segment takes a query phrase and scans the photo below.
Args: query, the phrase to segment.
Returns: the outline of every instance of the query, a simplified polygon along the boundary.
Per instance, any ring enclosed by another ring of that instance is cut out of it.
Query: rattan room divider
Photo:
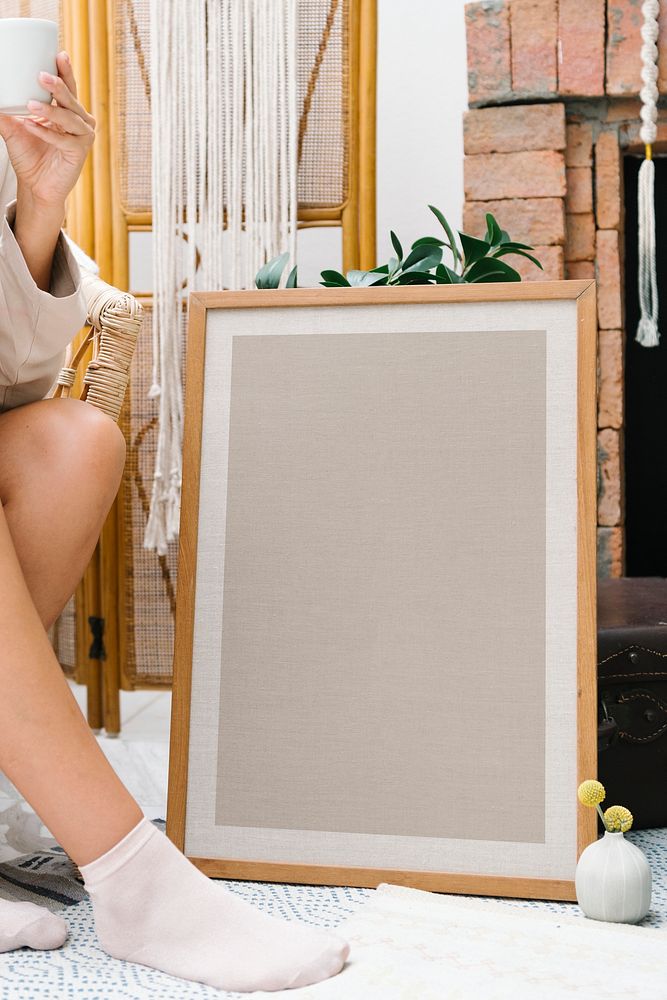
[[[146,320],[133,365],[128,398],[120,422],[127,440],[128,458],[123,484],[73,608],[69,607],[56,632],[56,645],[63,667],[88,686],[88,716],[90,724],[113,733],[120,731],[119,690],[170,687],[172,672],[173,623],[176,595],[177,543],[173,543],[164,557],[143,549],[156,443],[156,406],[148,397],[151,368],[150,348],[151,298],[143,289],[130,289],[146,308]],[[67,221],[73,236],[99,262],[103,278],[121,288],[130,288],[130,234],[151,230],[151,120],[149,0],[61,0],[65,36],[80,82],[80,93],[98,120],[97,139],[90,162],[72,198]],[[299,226],[341,226],[344,268],[371,267],[375,265],[375,115],[377,0],[297,0],[299,15],[298,63],[299,127]],[[20,7],[34,16],[55,16],[58,0],[38,0]]]

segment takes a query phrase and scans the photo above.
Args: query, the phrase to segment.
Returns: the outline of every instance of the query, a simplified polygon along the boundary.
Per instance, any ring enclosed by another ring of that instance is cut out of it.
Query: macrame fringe
[[[641,345],[648,348],[658,346],[660,339],[658,324],[658,296],[656,266],[655,201],[654,199],[655,170],[652,158],[652,146],[657,134],[658,69],[657,65],[658,53],[657,43],[658,33],[659,0],[645,0],[642,10],[644,20],[641,31],[642,41],[641,57],[642,61],[641,75],[643,84],[640,94],[642,103],[640,136],[646,147],[646,157],[640,168],[638,186],[638,282],[640,316],[635,339]]]
[[[184,312],[190,291],[252,287],[258,267],[287,248],[294,261],[296,248],[297,195],[296,0],[151,0],[153,189],[153,369],[149,396],[157,401],[159,414],[157,451],[149,517],[144,540],[145,547],[163,554],[178,534],[182,467],[181,461],[183,426],[182,366]]]
[[[654,164],[652,159],[645,159],[640,167],[638,197],[639,237],[639,262],[638,277],[640,318],[636,334],[636,341],[645,347],[657,347],[660,339],[658,327],[658,299],[656,265],[655,211],[654,198]]]

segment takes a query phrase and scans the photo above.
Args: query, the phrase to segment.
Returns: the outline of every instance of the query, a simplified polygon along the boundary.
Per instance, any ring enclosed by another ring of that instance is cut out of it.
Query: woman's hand
[[[40,289],[49,291],[53,256],[65,214],[66,198],[76,183],[94,139],[95,121],[77,100],[77,88],[69,56],[63,52],[57,56],[58,77],[42,72],[38,82],[53,95],[54,103],[30,101],[27,107],[33,117],[28,118],[0,115],[0,134],[5,140],[10,160],[17,178],[17,199],[14,234],[33,279]]]
[[[42,72],[39,78],[40,85],[53,95],[54,103],[29,102],[28,109],[34,117],[28,118],[0,115],[0,134],[5,139],[10,160],[17,176],[19,201],[22,197],[36,208],[51,214],[63,211],[66,198],[76,183],[94,139],[95,120],[77,100],[77,88],[69,56],[63,52],[57,56],[58,77]]]

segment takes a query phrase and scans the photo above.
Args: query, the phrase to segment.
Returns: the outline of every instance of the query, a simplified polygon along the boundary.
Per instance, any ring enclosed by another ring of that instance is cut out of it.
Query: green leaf
[[[459,262],[461,257],[457,247],[455,238],[452,230],[441,211],[432,205],[428,205],[429,208],[438,220],[445,231],[449,241],[449,247],[452,252],[455,264]]]
[[[511,239],[509,235],[506,231],[501,229],[500,232],[500,243],[506,243],[511,242]]]
[[[471,283],[517,281],[521,281],[521,276],[515,269],[496,257],[486,257],[474,263],[466,274],[466,280]]]
[[[512,250],[520,250],[529,251],[534,250],[532,246],[517,242],[513,241],[504,241],[500,246],[503,251]]]
[[[417,268],[419,270],[424,271],[436,266],[441,262],[442,256],[442,249],[431,244],[423,244],[413,249],[403,263],[402,270],[404,272]]]
[[[543,266],[538,259],[522,249],[509,249],[503,245],[498,251],[492,255],[494,258],[498,258],[508,254],[514,254],[519,255],[528,259],[535,264],[543,271]]]
[[[445,242],[434,237],[426,236],[416,240],[412,245],[411,249],[415,250],[414,249],[420,246],[425,245],[430,245],[442,247],[448,245]]]
[[[385,264],[375,268],[371,270],[371,273],[388,274],[389,270],[389,264]],[[396,258],[391,258],[390,261],[395,259]]]
[[[263,266],[257,273],[255,279],[255,284],[258,289],[274,289],[279,287],[280,281],[285,267],[289,259],[289,253],[286,252],[281,255],[272,259]]]
[[[491,213],[486,213],[487,230],[486,241],[490,246],[495,246],[499,244],[501,240],[501,229],[495,218]]]
[[[408,271],[404,271],[399,275],[396,283],[400,285],[413,284],[430,284],[435,282],[435,275],[430,271],[421,271],[412,269]]]
[[[369,271],[357,270],[349,270],[346,275],[349,285],[353,287],[366,287],[375,284],[376,280],[376,275]]]
[[[473,264],[487,255],[489,247],[486,241],[478,239],[461,232],[459,234],[464,255],[465,271]]]
[[[435,270],[435,279],[437,284],[456,284],[463,283],[462,277],[456,272],[443,263],[437,266]]]
[[[403,249],[401,244],[398,238],[394,232],[390,230],[390,236],[392,244],[397,255],[400,261],[403,256]]]
[[[333,287],[337,286],[342,287],[349,287],[350,284],[347,278],[339,272],[332,270],[325,270],[321,272],[321,283],[326,285],[328,287]]]
[[[297,288],[297,267],[295,266],[290,272],[286,282],[286,288]]]

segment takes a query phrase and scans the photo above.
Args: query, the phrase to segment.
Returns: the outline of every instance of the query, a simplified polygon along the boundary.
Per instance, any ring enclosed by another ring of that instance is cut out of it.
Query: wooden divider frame
[[[198,529],[199,495],[207,310],[223,307],[350,305],[404,303],[570,299],[576,302],[578,329],[577,364],[577,527],[577,783],[597,775],[596,599],[596,373],[597,339],[595,281],[563,281],[519,284],[509,283],[429,287],[426,291],[419,287],[309,290],[195,294],[190,297],[190,308],[181,529],[169,773],[167,834],[178,848],[185,851],[185,833]],[[190,860],[209,877],[368,887],[389,882],[435,891],[526,898],[576,900],[574,881],[563,880],[306,865],[248,860],[225,861],[191,856]],[[597,836],[596,811],[577,805],[577,857]]]

